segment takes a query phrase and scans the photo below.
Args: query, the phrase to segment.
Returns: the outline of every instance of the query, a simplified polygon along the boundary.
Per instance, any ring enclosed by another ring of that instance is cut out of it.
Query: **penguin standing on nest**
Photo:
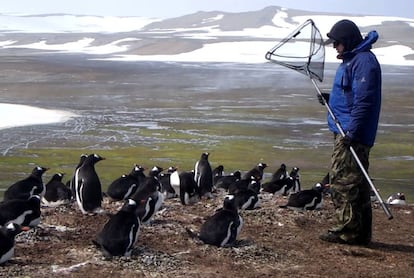
[[[213,184],[213,175],[211,166],[208,160],[209,154],[208,152],[204,152],[206,153],[202,153],[200,158],[196,163],[194,169],[194,179],[199,189],[200,195],[202,197],[212,198]]]
[[[102,196],[102,189],[100,180],[97,173],[95,169],[95,164],[100,161],[105,159],[97,154],[93,154],[86,157],[86,158],[82,165],[76,170],[75,174],[74,185],[75,183],[76,200],[79,207],[83,214],[94,213],[101,212]]]

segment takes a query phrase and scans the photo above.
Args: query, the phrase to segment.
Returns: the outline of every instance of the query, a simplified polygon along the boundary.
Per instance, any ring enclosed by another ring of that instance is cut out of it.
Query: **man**
[[[378,38],[376,31],[369,32],[366,38],[362,38],[359,28],[351,20],[342,20],[334,24],[328,35],[328,44],[332,43],[338,54],[337,59],[343,59],[337,70],[331,93],[323,95],[345,133],[344,138],[340,133],[333,118],[328,114],[328,121],[329,129],[334,133],[334,144],[330,174],[330,183],[332,198],[336,211],[338,225],[320,236],[321,240],[337,243],[364,245],[370,244],[372,231],[372,215],[370,197],[370,188],[369,184],[350,151],[349,147],[352,146],[365,169],[368,170],[369,162],[369,152],[375,141],[381,105],[381,68],[375,56],[370,50],[372,45]],[[321,103],[326,103],[318,96]]]

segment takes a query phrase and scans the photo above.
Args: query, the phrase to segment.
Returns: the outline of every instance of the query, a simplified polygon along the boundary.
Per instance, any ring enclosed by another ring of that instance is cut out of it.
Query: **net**
[[[312,79],[316,79],[322,82],[324,75],[324,66],[325,52],[323,39],[318,29],[312,20],[308,19],[288,36],[266,53],[266,59],[297,71],[308,76]]]

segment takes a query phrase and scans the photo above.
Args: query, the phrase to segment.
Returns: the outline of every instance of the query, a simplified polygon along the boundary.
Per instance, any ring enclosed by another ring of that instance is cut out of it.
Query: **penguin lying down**
[[[18,224],[11,222],[7,222],[4,226],[0,226],[0,265],[3,264],[9,260],[14,256],[15,242],[15,236],[23,231],[27,231],[31,228],[25,226],[21,226]]]
[[[210,216],[202,225],[199,233],[196,233],[188,228],[187,231],[191,237],[200,239],[203,243],[213,245],[220,247],[229,247],[234,245],[243,225],[243,221],[241,217],[238,212],[237,204],[236,204],[234,195],[227,195],[224,200],[223,207],[217,210],[214,215]]]
[[[141,222],[137,213],[138,204],[133,199],[128,199],[120,210],[108,220],[102,229],[98,234],[95,240],[91,240],[102,252],[106,258],[110,258],[113,256],[124,256],[129,257],[138,238]]]

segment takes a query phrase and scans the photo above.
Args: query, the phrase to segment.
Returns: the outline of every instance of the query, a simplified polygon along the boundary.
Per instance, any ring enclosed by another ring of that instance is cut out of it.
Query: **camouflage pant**
[[[341,135],[335,135],[335,139],[330,176],[330,182],[331,186],[332,198],[336,211],[338,225],[330,230],[339,234],[342,239],[349,242],[363,243],[367,243],[371,240],[372,226],[372,214],[370,196],[370,186],[350,151],[341,141]],[[353,143],[352,145],[358,157],[367,172],[369,164],[369,157],[370,147],[357,143]]]

